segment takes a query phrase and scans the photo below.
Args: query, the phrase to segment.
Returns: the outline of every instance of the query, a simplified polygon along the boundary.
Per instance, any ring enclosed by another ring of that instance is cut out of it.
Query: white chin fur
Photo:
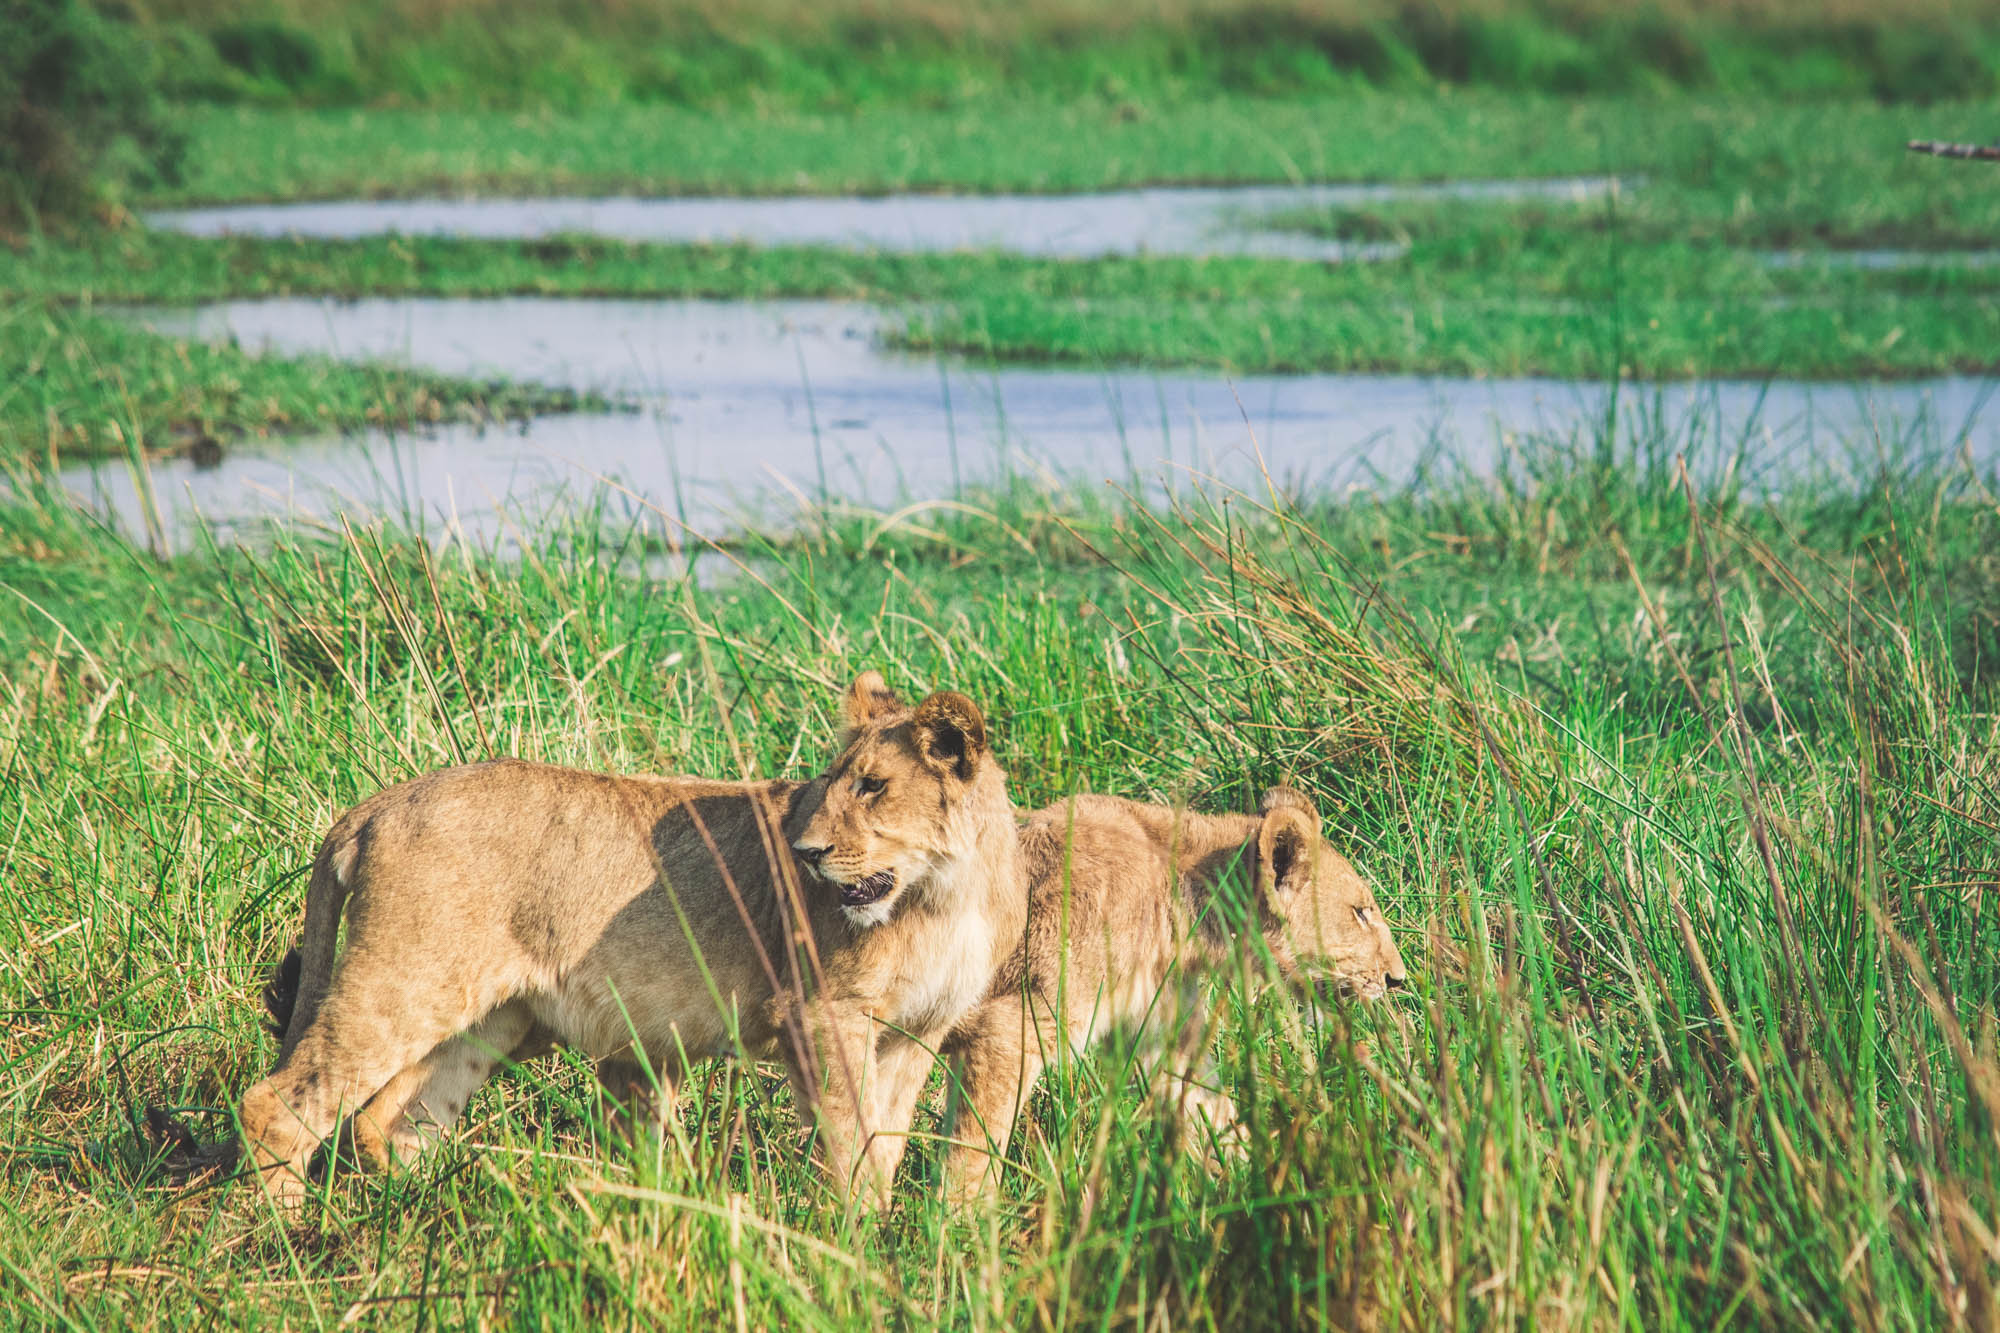
[[[890,919],[894,909],[893,894],[875,902],[859,906],[843,906],[841,910],[851,924],[860,927],[872,927],[882,925]]]

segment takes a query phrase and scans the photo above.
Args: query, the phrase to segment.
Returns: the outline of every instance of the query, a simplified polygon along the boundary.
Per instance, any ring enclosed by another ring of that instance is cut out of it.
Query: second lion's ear
[[[1312,876],[1313,855],[1320,836],[1316,818],[1288,802],[1275,805],[1265,813],[1258,836],[1257,888],[1264,898],[1292,896],[1309,884]]]
[[[913,729],[919,748],[926,760],[952,770],[961,781],[969,781],[987,744],[983,715],[970,698],[952,691],[938,691],[927,698],[917,707],[913,720]]]
[[[859,730],[902,710],[903,706],[879,672],[869,669],[855,678],[843,699],[843,721],[849,730]]]

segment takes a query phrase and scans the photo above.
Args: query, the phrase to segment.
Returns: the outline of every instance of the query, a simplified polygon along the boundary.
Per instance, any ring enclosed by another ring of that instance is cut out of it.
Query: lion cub
[[[1282,977],[1326,976],[1356,995],[1372,999],[1407,980],[1403,962],[1367,882],[1321,839],[1318,815],[1304,795],[1281,786],[1266,792],[1259,815],[1206,815],[1104,796],[1081,795],[1034,813],[1021,832],[1022,872],[1028,877],[1029,911],[1025,939],[1000,968],[988,1000],[951,1031],[944,1050],[957,1058],[959,1085],[945,1179],[954,1198],[968,1198],[989,1187],[1021,1107],[1061,1042],[1079,1053],[1112,1029],[1147,1026],[1165,1051],[1163,1075],[1177,1085],[1182,1105],[1198,1104],[1219,1132],[1234,1126],[1234,1108],[1227,1097],[1190,1080],[1209,1033],[1193,974],[1225,965],[1247,953],[1268,953]],[[1251,957],[1251,975],[1263,974],[1262,958]],[[1254,919],[1256,932],[1236,930]]]
[[[812,783],[611,775],[505,760],[442,770],[380,792],[340,818],[317,854],[309,889],[298,988],[276,1071],[245,1094],[240,1117],[249,1157],[281,1202],[302,1197],[306,1159],[347,1113],[367,1156],[414,1151],[451,1124],[499,1060],[561,1042],[594,1056],[607,1088],[633,1112],[663,1118],[683,1061],[738,1053],[786,1062],[803,1110],[816,1105],[823,1162],[843,1190],[881,1196],[939,1040],[976,1003],[1023,927],[1015,816],[978,707],[959,693],[937,692],[909,710],[869,671],[848,690],[841,753]],[[839,891],[804,888],[801,864]],[[333,969],[344,902],[349,942]]]

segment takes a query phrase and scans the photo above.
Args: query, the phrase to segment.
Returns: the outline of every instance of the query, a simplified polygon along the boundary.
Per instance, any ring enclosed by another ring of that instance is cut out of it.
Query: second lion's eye
[[[863,777],[857,781],[856,786],[857,793],[862,796],[869,796],[880,793],[886,788],[886,780],[875,777]]]

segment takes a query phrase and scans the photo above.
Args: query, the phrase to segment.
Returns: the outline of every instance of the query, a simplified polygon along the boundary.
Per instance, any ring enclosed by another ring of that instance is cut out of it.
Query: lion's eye
[[[863,777],[856,782],[856,792],[862,796],[870,796],[880,793],[886,788],[886,780],[878,777]]]
[[[1371,920],[1372,916],[1372,912],[1370,908],[1363,906],[1354,909],[1357,920],[1364,924],[1368,924]]]

